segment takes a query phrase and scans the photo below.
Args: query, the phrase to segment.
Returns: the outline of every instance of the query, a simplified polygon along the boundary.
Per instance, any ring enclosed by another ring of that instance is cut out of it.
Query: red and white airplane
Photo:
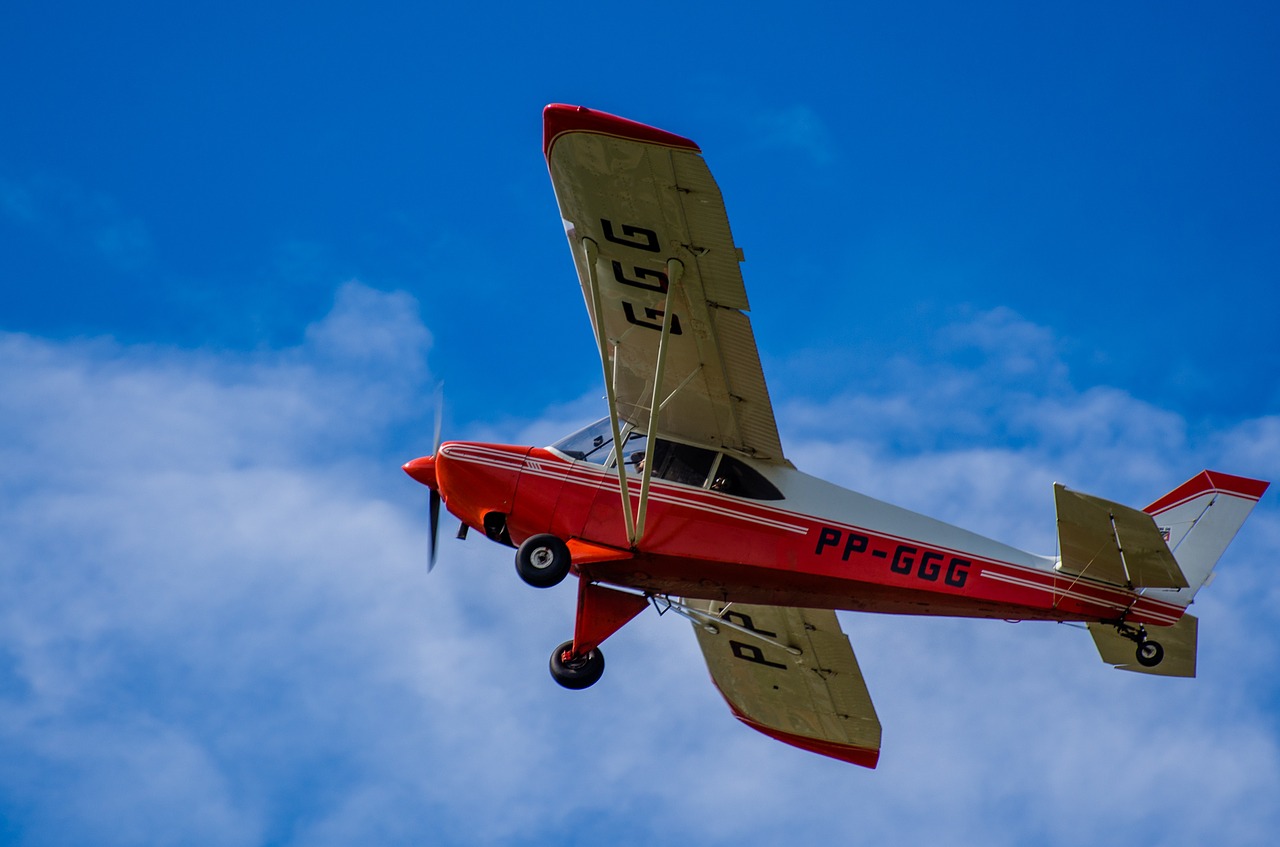
[[[1194,677],[1197,627],[1186,609],[1269,483],[1206,470],[1141,511],[1054,485],[1060,553],[1039,556],[831,484],[797,470],[784,456],[747,312],[748,303],[722,198],[694,141],[585,107],[550,105],[544,111],[544,149],[602,364],[609,416],[546,448],[452,441],[403,469],[431,490],[432,556],[441,501],[464,524],[516,549],[516,572],[531,586],[550,588],[572,573],[579,579],[574,636],[551,653],[551,675],[566,688],[585,688],[599,679],[605,665],[599,645],[649,605],[690,618],[715,683],[740,721],[788,744],[868,767],[878,762],[882,730],[858,664],[833,610],[1087,623],[1104,661],[1129,671]]]

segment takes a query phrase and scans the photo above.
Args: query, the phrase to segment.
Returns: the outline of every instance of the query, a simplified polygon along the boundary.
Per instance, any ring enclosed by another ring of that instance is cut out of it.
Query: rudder
[[[1208,581],[1215,565],[1269,485],[1269,482],[1205,470],[1146,507],[1143,511],[1152,516],[1189,584],[1189,589],[1174,591],[1157,591],[1163,600],[1185,606],[1189,604],[1199,589]]]

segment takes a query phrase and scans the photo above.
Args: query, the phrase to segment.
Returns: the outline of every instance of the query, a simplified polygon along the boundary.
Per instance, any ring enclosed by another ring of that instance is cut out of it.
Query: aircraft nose
[[[438,489],[435,466],[436,462],[435,456],[427,456],[414,459],[404,464],[402,468],[410,477],[432,489]]]

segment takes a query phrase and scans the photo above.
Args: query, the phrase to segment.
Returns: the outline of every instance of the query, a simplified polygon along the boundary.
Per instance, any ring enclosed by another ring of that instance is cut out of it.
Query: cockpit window
[[[660,439],[655,450],[656,473],[663,479],[682,484],[701,487],[706,481],[716,455],[714,451],[683,444],[665,441]]]
[[[767,479],[757,471],[744,463],[728,455],[722,455],[711,485],[711,489],[722,493],[759,500],[784,500],[783,494]]]
[[[691,486],[702,487],[706,481],[716,455],[714,451],[658,438],[654,448],[652,477]],[[626,441],[625,459],[628,473],[638,475],[643,473],[647,439],[643,434],[633,433]]]
[[[604,418],[550,446],[555,449],[576,460],[582,460],[603,465],[610,455],[612,446],[612,433],[609,418]]]
[[[716,451],[659,438],[654,446],[652,477],[689,486],[704,487],[730,495],[761,500],[784,500],[782,493],[759,472],[737,459],[720,453],[718,465]],[[553,444],[553,448],[574,459],[614,467],[610,459],[614,455],[610,420],[605,418]],[[648,438],[643,432],[624,430],[624,448],[621,452],[628,474],[636,476],[643,474]],[[714,474],[708,483],[714,466]]]

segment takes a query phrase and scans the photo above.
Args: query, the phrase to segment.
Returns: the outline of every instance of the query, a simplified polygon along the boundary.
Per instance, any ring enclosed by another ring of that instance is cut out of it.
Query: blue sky
[[[1042,553],[1053,550],[1052,481],[1141,506],[1204,467],[1280,480],[1280,199],[1280,13],[1265,3],[987,4],[980,10],[938,3],[650,4],[637,8],[331,6],[312,4],[8,4],[0,16],[0,563],[0,841],[33,844],[599,843],[652,843],[675,831],[704,843],[771,843],[778,839],[971,843],[1266,843],[1280,821],[1280,593],[1269,566],[1280,539],[1274,491],[1261,502],[1201,598],[1201,678],[1189,683],[1112,672],[1083,633],[1057,626],[842,615],[886,727],[882,766],[870,773],[786,748],[738,726],[712,689],[685,624],[648,612],[609,642],[607,678],[587,693],[561,692],[546,675],[546,654],[571,628],[573,591],[532,592],[516,580],[503,547],[447,540],[440,568],[425,576],[425,496],[397,465],[429,449],[434,385],[445,381],[447,436],[545,443],[603,413],[598,361],[541,153],[540,110],[548,102],[583,103],[695,138],[726,196],[785,449],[802,469]]]

